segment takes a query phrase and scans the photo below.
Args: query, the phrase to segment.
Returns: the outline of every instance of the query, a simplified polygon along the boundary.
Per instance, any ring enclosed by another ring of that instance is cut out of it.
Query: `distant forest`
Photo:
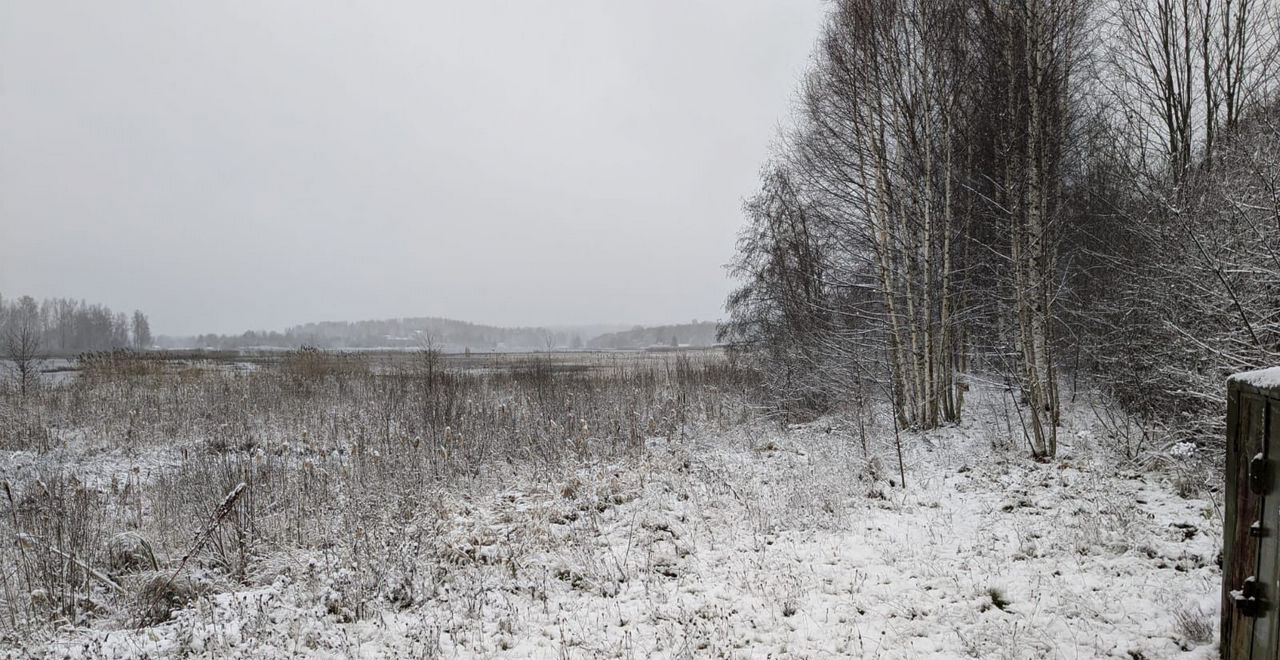
[[[593,349],[613,349],[642,348],[656,346],[711,346],[716,344],[718,324],[713,322],[694,322],[686,324],[646,327],[637,326],[629,330],[601,335],[590,340],[587,345]]]
[[[390,348],[413,349],[429,347],[447,352],[466,352],[608,349],[639,349],[659,345],[709,346],[714,344],[717,324],[709,322],[653,327],[636,326],[628,331],[617,325],[580,326],[557,328],[529,327],[504,328],[435,317],[420,317],[350,322],[320,322],[303,324],[282,331],[249,331],[239,335],[206,334],[193,337],[162,337],[158,343],[165,348],[206,348],[224,350],[255,348],[296,348],[303,345],[331,349],[359,349]]]
[[[0,293],[0,343],[6,345],[21,345],[36,354],[47,355],[72,355],[80,352],[127,348],[150,348],[153,342],[148,318],[142,311],[135,311],[131,314],[116,312],[104,305],[62,298],[54,298],[38,301],[30,296],[7,298]]]

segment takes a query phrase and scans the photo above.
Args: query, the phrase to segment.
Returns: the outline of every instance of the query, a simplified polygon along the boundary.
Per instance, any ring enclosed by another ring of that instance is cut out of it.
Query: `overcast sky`
[[[0,294],[72,297],[150,313],[154,330],[166,334],[276,329],[306,321],[434,315],[508,326],[597,322],[657,323],[720,318],[742,199],[753,191],[768,145],[789,114],[825,8],[822,0],[519,0],[112,2],[0,0]]]

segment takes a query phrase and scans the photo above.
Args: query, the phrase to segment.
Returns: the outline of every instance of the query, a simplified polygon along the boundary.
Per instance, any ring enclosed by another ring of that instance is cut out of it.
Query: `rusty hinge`
[[[1258,453],[1251,460],[1249,464],[1248,478],[1250,491],[1256,494],[1262,494],[1267,491],[1269,484],[1269,477],[1267,467],[1267,461],[1262,453]]]
[[[1241,616],[1253,618],[1260,617],[1266,612],[1268,605],[1263,593],[1261,585],[1257,580],[1256,576],[1252,576],[1245,579],[1240,590],[1234,590],[1229,593],[1234,607]]]

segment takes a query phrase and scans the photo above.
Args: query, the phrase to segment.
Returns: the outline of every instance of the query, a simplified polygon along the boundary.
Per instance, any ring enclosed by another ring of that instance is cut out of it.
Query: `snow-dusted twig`
[[[230,491],[219,506],[209,523],[195,538],[192,546],[182,558],[178,566],[165,583],[172,584],[192,556],[202,548],[223,520],[230,512],[238,499],[247,488],[246,482],[241,482]]]

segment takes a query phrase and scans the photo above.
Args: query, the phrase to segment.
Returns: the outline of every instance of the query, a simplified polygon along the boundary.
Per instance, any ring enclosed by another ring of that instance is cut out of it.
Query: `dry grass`
[[[370,375],[370,366],[367,357],[358,353],[347,353],[323,350],[313,347],[304,347],[299,350],[286,353],[279,364],[279,369],[291,379],[295,387],[304,388],[332,379],[341,381]]]
[[[341,618],[358,619],[375,603],[411,603],[432,590],[438,576],[421,574],[422,556],[436,556],[441,567],[479,560],[419,526],[417,535],[405,535],[404,520],[423,524],[456,516],[436,498],[444,489],[516,463],[552,474],[565,465],[635,456],[649,436],[679,437],[696,425],[731,425],[749,416],[758,377],[718,359],[673,355],[642,359],[487,359],[466,365],[424,353],[382,363],[365,356],[303,350],[246,370],[232,363],[166,362],[125,353],[85,355],[81,379],[43,389],[28,401],[22,417],[0,415],[0,447],[30,446],[42,455],[71,437],[100,451],[171,457],[163,466],[144,473],[110,473],[91,486],[66,476],[53,458],[17,475],[11,490],[0,539],[35,538],[40,542],[0,546],[2,612],[1,630],[21,635],[62,623],[82,625],[97,617],[113,617],[122,626],[155,623],[220,584],[256,584],[279,573],[278,556],[322,557],[327,566],[342,565],[346,581],[331,586],[325,608]],[[305,574],[301,558],[286,570]]]
[[[44,419],[40,410],[24,405],[24,400],[17,397],[9,398],[0,393],[0,450],[24,450],[47,451],[52,447],[53,435],[48,420]]]
[[[152,354],[135,352],[123,349],[109,351],[81,353],[76,359],[80,369],[79,374],[80,382],[97,383],[117,381],[123,379],[136,379],[161,375],[165,370],[165,362]]]
[[[153,546],[146,538],[136,532],[129,531],[116,534],[107,541],[107,567],[113,576],[126,576],[146,570],[159,571],[159,564]]]
[[[11,621],[30,620],[77,624],[104,610],[103,600],[120,587],[94,567],[103,566],[102,539],[106,525],[106,508],[103,496],[76,480],[54,473],[33,481],[20,491],[6,481],[4,489],[9,511],[10,556],[6,556],[3,584]]]
[[[158,571],[152,571],[137,576],[134,581],[133,604],[129,612],[135,625],[144,626],[153,625],[167,621],[175,610],[188,606],[201,596],[211,593],[213,588],[209,583],[198,581],[186,576],[174,576]]]
[[[1203,644],[1212,641],[1216,628],[1216,623],[1211,615],[1205,612],[1197,604],[1186,604],[1175,609],[1173,613],[1177,631],[1182,638],[1197,644]]]

